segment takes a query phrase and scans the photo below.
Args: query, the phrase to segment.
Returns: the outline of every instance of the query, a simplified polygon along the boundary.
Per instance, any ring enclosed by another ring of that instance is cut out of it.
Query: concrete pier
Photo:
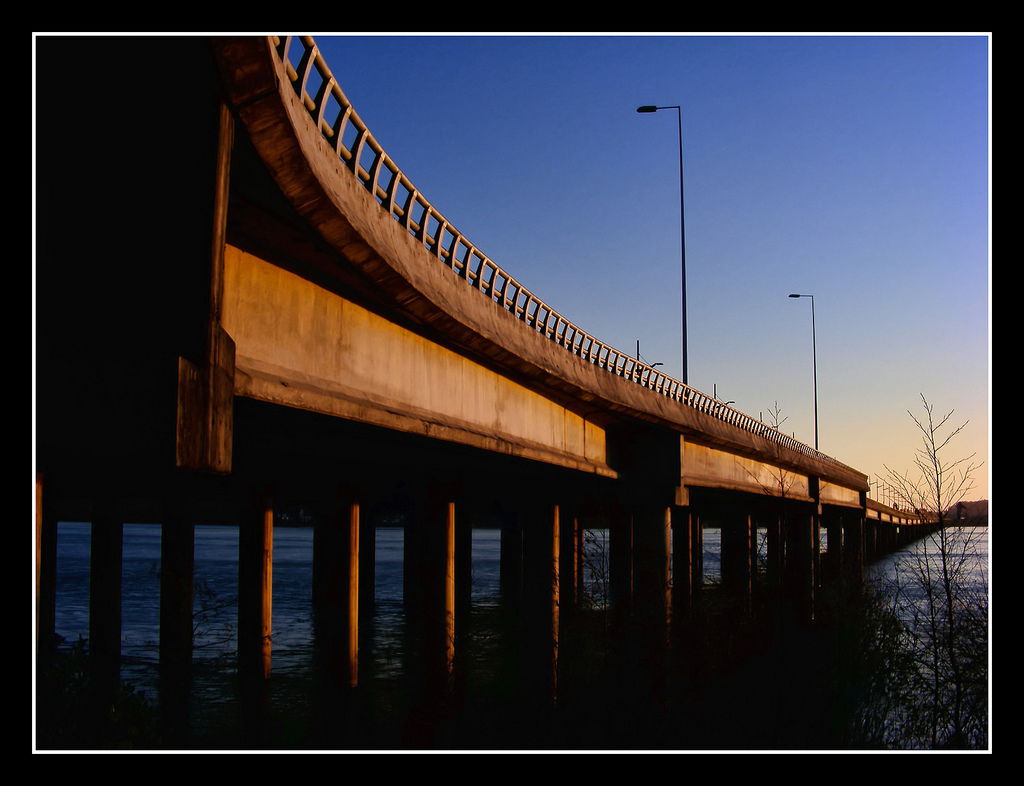
[[[259,684],[270,678],[272,663],[272,613],[274,504],[272,492],[266,489],[255,493],[249,511],[240,525],[239,542],[238,668],[243,685]]]
[[[91,527],[90,561],[89,651],[97,703],[101,707],[112,701],[120,682],[122,545],[123,527],[116,499],[109,492],[94,503]]]
[[[160,674],[160,699],[162,722],[165,734],[172,739],[178,737],[189,724],[193,646],[194,524],[177,497],[169,497],[164,503],[161,530],[160,576],[160,638],[159,642]]]

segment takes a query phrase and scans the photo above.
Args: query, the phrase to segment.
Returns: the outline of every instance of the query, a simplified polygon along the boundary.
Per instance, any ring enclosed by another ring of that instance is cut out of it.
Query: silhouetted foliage
[[[152,749],[160,746],[156,709],[127,682],[121,681],[112,696],[98,699],[96,684],[90,667],[87,641],[81,638],[69,647],[49,654],[40,666],[36,696],[37,746],[40,750]]]

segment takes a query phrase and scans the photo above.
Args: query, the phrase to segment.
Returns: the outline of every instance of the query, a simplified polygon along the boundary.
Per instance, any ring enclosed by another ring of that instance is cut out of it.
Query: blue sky
[[[920,394],[968,426],[950,449],[950,458],[975,452],[986,461],[969,499],[989,496],[990,42],[988,35],[898,36],[410,36],[318,36],[317,41],[347,96],[389,154],[431,202],[487,255],[581,327],[623,351],[636,351],[678,378],[681,364],[678,134],[675,112],[635,113],[641,104],[683,105],[689,383],[756,417],[779,404],[787,433],[814,444],[810,300],[787,298],[790,292],[815,294],[820,449],[868,474],[910,469],[920,440],[906,410],[920,411]]]

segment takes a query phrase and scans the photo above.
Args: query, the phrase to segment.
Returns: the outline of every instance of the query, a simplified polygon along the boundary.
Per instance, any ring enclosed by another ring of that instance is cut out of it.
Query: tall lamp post
[[[636,108],[637,113],[652,113],[662,110],[673,109],[677,110],[678,128],[679,163],[680,213],[681,272],[681,304],[682,326],[682,382],[688,385],[687,360],[687,327],[686,294],[685,236],[684,219],[683,154],[681,117],[681,106],[662,106],[646,105]]]
[[[812,322],[812,358],[813,380],[814,402],[814,409],[815,449],[818,450],[818,417],[817,398],[816,375],[816,350],[815,327],[814,302],[814,295],[806,294],[794,294],[789,295],[790,298],[801,298],[803,297],[811,299]]]

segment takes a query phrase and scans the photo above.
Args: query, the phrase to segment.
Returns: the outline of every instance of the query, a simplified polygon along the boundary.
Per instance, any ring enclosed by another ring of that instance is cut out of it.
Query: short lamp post
[[[815,326],[814,303],[814,295],[806,294],[798,294],[794,293],[789,295],[790,298],[810,298],[811,302],[812,322],[812,359],[813,381],[814,411],[814,427],[815,439],[814,446],[817,451],[819,447],[818,434],[818,416],[817,395],[816,372],[816,349]]]

